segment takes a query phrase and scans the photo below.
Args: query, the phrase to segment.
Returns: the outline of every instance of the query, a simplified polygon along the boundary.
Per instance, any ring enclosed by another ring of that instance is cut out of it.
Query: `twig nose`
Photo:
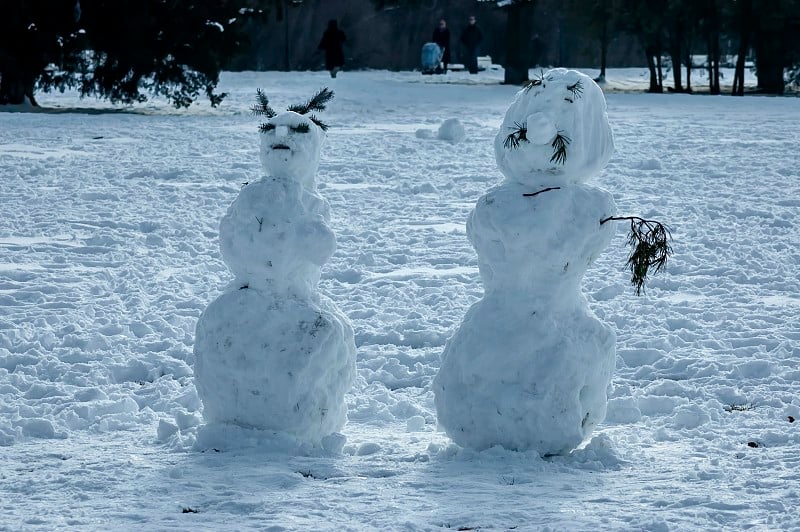
[[[288,127],[286,126],[277,126],[275,130],[276,132],[276,137],[284,137],[288,135]]]

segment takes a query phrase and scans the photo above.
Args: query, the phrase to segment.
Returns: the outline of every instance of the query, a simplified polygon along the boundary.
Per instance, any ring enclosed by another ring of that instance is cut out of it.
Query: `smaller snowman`
[[[309,112],[323,110],[334,93],[325,88],[304,105],[291,106],[287,112],[276,113],[260,90],[254,112],[268,119],[261,127],[260,159],[267,176],[245,185],[220,222],[221,256],[236,278],[222,294],[210,304],[198,320],[194,346],[196,387],[204,406],[203,415],[208,424],[220,423],[287,434],[315,446],[341,429],[346,421],[345,395],[355,379],[355,349],[352,326],[331,301],[317,291],[320,270],[335,250],[335,237],[329,226],[329,205],[317,192],[315,178],[327,126]]]
[[[506,180],[482,196],[468,218],[467,234],[478,255],[480,274],[485,287],[484,297],[469,309],[462,323],[443,351],[441,367],[433,383],[439,423],[457,444],[480,450],[499,445],[511,450],[534,450],[543,455],[568,453],[584,442],[606,414],[606,391],[615,363],[615,331],[597,319],[580,290],[583,274],[613,238],[616,206],[610,193],[584,183],[602,170],[615,150],[602,90],[588,77],[576,71],[556,69],[543,74],[517,93],[495,138],[496,161]]]

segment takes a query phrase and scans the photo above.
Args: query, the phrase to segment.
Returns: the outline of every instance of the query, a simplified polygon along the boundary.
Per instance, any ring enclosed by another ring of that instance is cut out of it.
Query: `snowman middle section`
[[[441,368],[434,382],[435,401],[440,423],[456,443],[479,450],[497,445],[516,450],[535,450],[542,454],[566,453],[579,445],[605,415],[607,386],[615,363],[615,332],[595,317],[580,290],[581,279],[590,264],[610,242],[614,228],[598,223],[616,210],[609,192],[581,184],[564,184],[558,189],[527,197],[531,187],[506,180],[479,199],[467,222],[468,237],[478,253],[480,273],[485,287],[485,296],[471,307],[461,325],[444,349]]]

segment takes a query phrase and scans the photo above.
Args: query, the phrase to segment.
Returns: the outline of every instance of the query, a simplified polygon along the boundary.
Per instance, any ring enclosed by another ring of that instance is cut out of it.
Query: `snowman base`
[[[326,437],[340,430],[346,420],[345,394],[349,389],[355,374],[355,348],[352,329],[330,301],[323,297],[309,299],[248,288],[224,293],[209,305],[198,321],[195,348],[196,361],[195,370],[197,390],[204,405],[204,418],[210,424],[230,424],[244,428],[283,433],[316,445]]]
[[[606,391],[615,362],[615,333],[581,305],[555,311],[542,309],[540,302],[509,294],[491,294],[472,306],[467,313],[462,326],[450,340],[444,350],[442,366],[434,382],[435,400],[440,425],[444,427],[449,437],[461,446],[481,450],[498,445],[510,450],[525,451],[534,450],[543,455],[566,454],[579,446],[591,433],[595,425],[606,416]],[[511,304],[518,310],[513,314],[507,312]]]

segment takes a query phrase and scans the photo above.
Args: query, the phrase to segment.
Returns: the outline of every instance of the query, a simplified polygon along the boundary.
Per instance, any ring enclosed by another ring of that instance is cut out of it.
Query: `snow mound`
[[[197,351],[204,354],[196,363],[197,387],[204,404],[204,418],[210,422],[228,422],[243,426],[286,432],[310,441],[318,441],[321,437],[339,430],[346,422],[346,408],[342,399],[350,387],[354,376],[348,347],[353,341],[353,334],[343,317],[330,302],[321,297],[318,303],[252,289],[242,289],[225,293],[209,305],[198,325],[196,339]]]

